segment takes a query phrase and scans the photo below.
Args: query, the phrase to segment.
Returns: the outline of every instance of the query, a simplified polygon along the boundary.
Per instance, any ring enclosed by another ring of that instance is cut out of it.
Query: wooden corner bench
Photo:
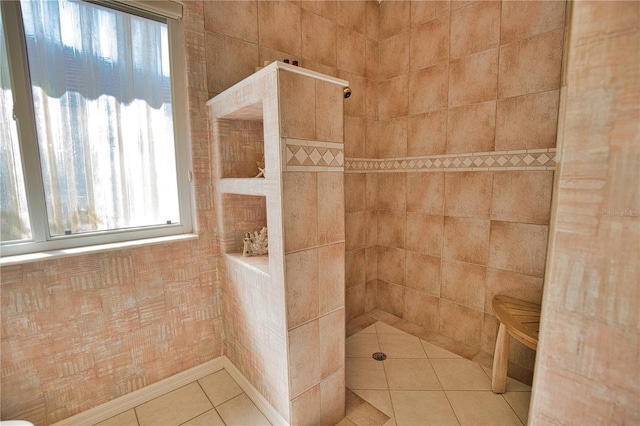
[[[509,335],[533,350],[537,350],[541,306],[536,304],[501,295],[497,295],[493,298],[492,305],[493,310],[500,323],[496,343],[493,361],[492,380],[492,392],[497,393],[504,393],[506,389],[507,370],[509,346]]]

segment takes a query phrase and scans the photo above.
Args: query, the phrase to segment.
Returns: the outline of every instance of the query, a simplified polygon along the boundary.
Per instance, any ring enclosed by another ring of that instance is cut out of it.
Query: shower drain
[[[381,352],[375,352],[377,353],[373,353],[372,358],[377,361],[383,361],[387,358],[386,354],[385,354]]]

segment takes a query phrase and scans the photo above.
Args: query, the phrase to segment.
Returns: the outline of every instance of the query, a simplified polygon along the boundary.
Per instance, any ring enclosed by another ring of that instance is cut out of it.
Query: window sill
[[[0,266],[7,266],[61,258],[96,253],[125,249],[136,247],[160,244],[196,239],[198,238],[198,234],[183,234],[137,240],[72,248],[25,254],[4,257],[0,258]]]

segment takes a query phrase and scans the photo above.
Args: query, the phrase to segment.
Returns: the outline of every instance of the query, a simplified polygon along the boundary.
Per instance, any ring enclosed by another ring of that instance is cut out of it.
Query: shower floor
[[[470,425],[526,425],[531,387],[510,378],[507,382],[507,393],[499,396],[491,392],[490,376],[491,372],[486,358],[476,363],[432,343],[438,338],[425,340],[411,334],[412,329],[419,330],[416,326],[381,311],[375,310],[347,323],[346,353],[347,417],[340,422],[339,426]],[[270,425],[267,419],[224,369],[103,421],[99,426],[126,426],[231,425]],[[463,346],[452,347],[449,341],[445,346],[467,357],[472,352]],[[386,356],[385,361],[376,361],[371,356],[377,352],[383,352]]]
[[[346,350],[347,417],[341,422],[340,426],[357,425],[523,425],[527,420],[531,387],[510,378],[507,383],[507,392],[501,396],[491,391],[491,369],[419,338],[375,318],[383,318],[389,315],[379,311],[371,316],[367,315],[349,323]],[[385,361],[375,361],[371,355],[377,352],[386,354]],[[408,329],[413,328],[411,324],[399,321],[398,325]]]

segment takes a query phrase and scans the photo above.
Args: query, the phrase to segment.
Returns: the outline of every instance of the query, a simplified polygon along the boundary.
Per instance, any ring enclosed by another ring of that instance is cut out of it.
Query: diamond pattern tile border
[[[282,144],[284,150],[283,161],[283,167],[284,171],[344,171],[344,165],[345,161],[344,152],[344,144],[340,143],[285,138]]]
[[[514,151],[500,151],[411,157],[379,159],[347,158],[344,164],[345,172],[386,172],[409,171],[494,171],[517,170],[556,170],[556,148],[543,149],[520,150]]]

